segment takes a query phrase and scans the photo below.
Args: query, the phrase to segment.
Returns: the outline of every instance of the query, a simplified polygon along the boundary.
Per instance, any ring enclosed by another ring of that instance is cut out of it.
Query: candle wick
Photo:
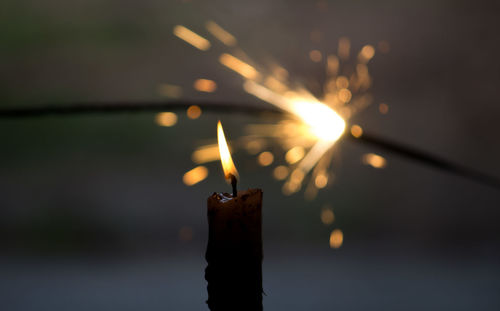
[[[229,174],[231,179],[231,183],[232,187],[233,195],[234,198],[237,197],[237,180],[235,176],[233,174]]]

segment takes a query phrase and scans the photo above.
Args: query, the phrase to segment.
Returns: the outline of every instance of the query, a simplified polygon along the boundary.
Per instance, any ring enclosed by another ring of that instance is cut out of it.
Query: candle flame
[[[220,121],[218,121],[217,130],[218,143],[221,162],[226,180],[230,181],[232,175],[238,178],[238,173],[232,159],[225,137],[222,126]]]

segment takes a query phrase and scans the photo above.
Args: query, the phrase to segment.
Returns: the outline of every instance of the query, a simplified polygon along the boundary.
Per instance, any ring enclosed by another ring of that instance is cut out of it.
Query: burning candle
[[[210,310],[262,310],[262,242],[261,231],[262,189],[249,189],[245,191],[237,191],[237,184],[238,174],[227,145],[221,123],[219,122],[217,127],[219,151],[225,179],[232,184],[232,193],[213,193],[207,200],[209,228],[209,239],[206,254],[207,266],[205,272],[205,278],[208,283],[208,298],[207,303]]]

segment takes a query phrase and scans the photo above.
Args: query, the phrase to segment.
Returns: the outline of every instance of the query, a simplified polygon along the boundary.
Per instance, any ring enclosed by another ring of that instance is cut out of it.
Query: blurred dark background
[[[213,20],[236,36],[240,45],[254,60],[275,60],[288,69],[293,80],[324,82],[324,65],[309,61],[309,51],[336,52],[338,37],[350,37],[353,50],[385,40],[390,44],[389,54],[376,54],[370,65],[375,103],[350,121],[373,133],[429,152],[500,178],[498,127],[500,88],[500,12],[498,2],[468,1],[161,1],[157,0],[135,1],[25,1],[4,0],[0,5],[0,107],[7,108],[87,101],[129,101],[164,100],[157,91],[162,82],[183,87],[183,99],[261,103],[243,91],[240,78],[216,62],[222,46],[214,45],[207,53],[195,49],[171,35],[174,25],[182,24],[202,34],[206,20]],[[189,120],[182,111],[175,127],[158,127],[152,113],[9,119],[0,119],[0,309],[5,310],[205,310],[204,253],[207,240],[206,199],[213,191],[228,191],[217,162],[207,166],[211,173],[206,180],[190,188],[181,183],[183,174],[194,166],[189,157],[198,144],[215,138],[215,121],[222,118],[227,135],[236,137],[242,133],[241,125],[258,122],[255,117],[205,112],[199,120]],[[255,157],[239,152],[233,154],[242,177],[241,188],[258,186],[264,189],[264,305],[267,310],[444,310],[498,310],[500,306],[500,190],[449,175],[379,150],[341,140],[335,166],[335,180],[312,201],[304,201],[302,193],[288,196],[281,195],[281,182],[272,179],[272,167],[258,167]],[[388,166],[380,170],[361,164],[361,156],[373,151],[386,157]],[[207,94],[192,89],[193,80],[204,77],[217,82],[217,91]],[[331,230],[338,228],[344,232],[344,243],[340,249],[330,249],[328,241]],[[332,225],[323,225],[319,216],[324,205],[332,206],[336,218]],[[384,102],[391,108],[386,116],[379,113],[376,104]],[[322,40],[314,42],[309,37],[312,31],[321,32]]]

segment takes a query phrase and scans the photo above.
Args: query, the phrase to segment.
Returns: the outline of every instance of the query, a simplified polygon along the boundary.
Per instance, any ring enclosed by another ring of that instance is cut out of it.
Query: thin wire
[[[351,134],[348,137],[355,141],[370,145],[402,156],[412,160],[441,170],[450,173],[487,185],[500,190],[500,180],[497,178],[472,169],[435,156],[423,151],[407,146],[379,137],[370,134],[363,131],[362,136],[356,137]]]
[[[264,107],[248,104],[238,104],[227,102],[211,102],[207,101],[199,102],[183,100],[181,101],[155,102],[127,102],[123,101],[109,102],[94,102],[76,103],[56,104],[23,108],[16,108],[0,110],[0,119],[22,118],[33,117],[44,117],[54,115],[71,115],[92,114],[111,113],[109,114],[122,113],[157,112],[165,111],[182,110],[194,105],[200,106],[205,109],[215,112],[227,112],[247,114],[251,115],[270,114],[274,114],[281,117],[284,113],[271,107]]]
[[[184,101],[152,102],[113,102],[73,103],[64,105],[56,104],[37,107],[8,109],[0,110],[0,119],[16,119],[36,117],[79,115],[86,114],[105,114],[128,113],[153,112],[180,110],[185,109],[193,105],[197,105],[206,110],[214,112],[229,113],[239,113],[247,115],[267,115],[280,118],[288,113],[269,107],[265,107],[241,103],[217,102],[199,102],[182,100]],[[423,151],[382,138],[363,131],[362,136],[358,137],[348,135],[353,141],[371,145],[405,157],[409,159],[480,183],[500,190],[500,180],[497,178],[472,169],[435,156]]]

